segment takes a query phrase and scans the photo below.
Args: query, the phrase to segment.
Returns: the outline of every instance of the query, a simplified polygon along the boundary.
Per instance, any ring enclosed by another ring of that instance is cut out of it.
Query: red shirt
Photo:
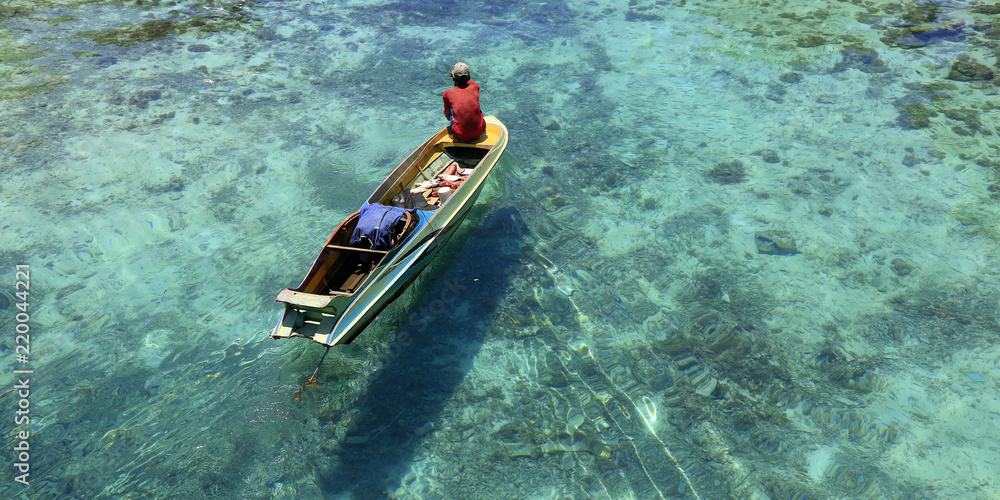
[[[460,141],[474,141],[486,132],[486,124],[479,103],[480,85],[470,80],[463,86],[457,86],[445,91],[443,95],[445,117],[451,121],[451,133]]]

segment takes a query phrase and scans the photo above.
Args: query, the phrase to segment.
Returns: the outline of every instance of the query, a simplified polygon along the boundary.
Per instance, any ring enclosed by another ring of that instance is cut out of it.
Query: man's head
[[[470,77],[469,66],[463,62],[459,62],[455,64],[450,73],[451,78],[453,79],[456,84],[463,84],[468,81],[469,81]]]

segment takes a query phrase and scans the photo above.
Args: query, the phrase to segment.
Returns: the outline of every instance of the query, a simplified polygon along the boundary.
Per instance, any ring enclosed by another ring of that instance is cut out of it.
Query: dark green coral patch
[[[990,67],[975,61],[966,54],[961,54],[953,64],[949,73],[946,78],[950,80],[967,82],[970,81],[981,81],[992,80],[994,77],[994,71]]]
[[[46,23],[52,26],[57,26],[64,22],[77,21],[81,19],[75,16],[67,15],[61,15],[46,20]]]
[[[976,110],[958,109],[944,110],[945,116],[953,120],[963,122],[968,129],[972,131],[979,131],[982,126],[980,118],[980,112]]]
[[[47,23],[51,26],[57,26],[63,22],[80,20],[80,18],[74,16],[66,15],[61,15],[54,17],[28,17],[29,20]]]
[[[923,90],[928,93],[938,94],[942,94],[948,91],[954,91],[958,90],[958,86],[954,84],[947,82],[930,82],[922,85]]]
[[[780,75],[779,80],[784,83],[789,83],[789,84],[801,82],[802,78],[802,74],[797,72],[788,72]]]
[[[823,37],[818,35],[807,35],[807,36],[798,38],[796,41],[796,46],[804,48],[809,48],[821,46],[826,44],[827,40]]]
[[[932,23],[936,20],[941,11],[941,7],[933,3],[922,3],[907,7],[901,18],[906,22],[916,24]]]
[[[972,13],[990,15],[995,15],[1000,14],[1000,3],[996,3],[992,4],[973,5],[969,9]]]
[[[33,50],[36,46],[35,44],[27,45],[20,45],[18,42],[18,36],[10,29],[5,26],[0,25],[0,59],[8,68],[0,68],[0,82],[12,78],[13,74],[9,74],[13,67],[17,67],[19,63],[41,57],[47,54],[44,50]]]
[[[930,127],[931,119],[939,115],[938,111],[924,104],[918,103],[905,106],[900,113],[899,122],[906,128],[918,129]]]
[[[81,32],[78,36],[84,38],[89,38],[99,45],[106,45],[111,44],[123,47],[133,46],[144,42],[162,39],[168,36],[182,34],[186,32],[188,28],[184,22],[157,20],[152,20],[141,24],[125,26],[125,27],[98,32],[94,31]]]
[[[77,9],[83,6],[109,6],[121,8],[145,10],[167,8],[183,3],[182,0],[84,0],[68,2],[61,0],[0,0],[0,20],[11,18],[29,18],[37,14],[63,8]],[[227,3],[204,1],[194,3],[189,7],[199,9],[210,4],[213,9],[221,8],[232,13],[253,5],[254,0],[242,2],[236,2],[231,5]],[[69,15],[62,15],[52,18],[34,19],[42,22],[46,22],[52,25],[57,25],[62,22],[78,20],[80,19]]]
[[[63,77],[49,76],[44,83],[32,85],[13,85],[0,87],[0,102],[4,101],[25,99],[34,95],[38,94],[51,92],[56,85],[67,82],[67,79]]]
[[[158,40],[171,36],[176,36],[190,31],[200,34],[224,32],[234,32],[245,28],[243,27],[257,20],[237,7],[227,7],[225,15],[207,15],[181,20],[153,20],[138,24],[127,25],[110,30],[81,32],[78,37],[90,39],[101,46],[111,44],[123,47],[132,46],[149,41]]]
[[[859,12],[855,14],[855,18],[860,24],[874,25],[878,22],[878,18],[870,12]]]
[[[745,182],[746,170],[742,162],[737,159],[727,162],[720,162],[705,174],[706,177],[715,182],[721,184],[731,184]]]
[[[907,5],[895,2],[888,2],[881,5],[881,13],[889,16],[898,17],[907,22],[913,24],[918,24],[932,22],[941,10],[940,7],[932,3],[918,3]]]

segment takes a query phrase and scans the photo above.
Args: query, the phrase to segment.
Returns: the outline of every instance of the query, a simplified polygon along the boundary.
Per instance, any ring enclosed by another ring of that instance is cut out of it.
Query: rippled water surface
[[[1000,497],[1000,368],[1000,285],[999,69],[1000,7],[985,2],[609,1],[528,3],[429,1],[89,2],[0,2],[0,276],[4,461],[0,497],[14,498],[200,498],[991,499]],[[400,159],[445,124],[440,105],[452,63],[466,61],[482,88],[482,108],[507,124],[511,140],[493,183],[439,259],[351,345],[329,350],[314,385],[304,385],[324,354],[319,344],[266,338],[281,312],[275,294],[299,282],[328,233],[363,201]],[[21,432],[30,434],[30,476],[15,467]],[[30,266],[30,294],[17,296],[17,265]],[[30,327],[30,352],[22,359],[15,333]],[[30,423],[14,419],[20,404],[29,405]]]

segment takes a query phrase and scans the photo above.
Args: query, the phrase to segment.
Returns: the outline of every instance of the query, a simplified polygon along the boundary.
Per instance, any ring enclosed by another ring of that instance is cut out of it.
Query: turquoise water
[[[0,292],[4,459],[0,498],[549,498],[822,499],[999,498],[1000,280],[996,55],[1000,8],[968,2],[545,2],[15,2],[0,3],[0,268],[7,281]],[[303,387],[325,350],[309,342],[266,338],[281,312],[274,295],[300,281],[328,233],[361,203],[401,158],[445,124],[440,102],[452,63],[465,60],[483,89],[482,107],[507,125],[511,140],[494,183],[438,261],[352,345],[329,350],[315,385]],[[15,467],[20,432],[30,433],[30,477]],[[30,327],[30,357],[19,363],[15,331]],[[16,265],[30,265],[30,294],[18,297]],[[19,373],[30,368],[30,396],[18,396]],[[30,424],[14,420],[22,399],[29,399]],[[25,296],[30,320],[17,316]]]

